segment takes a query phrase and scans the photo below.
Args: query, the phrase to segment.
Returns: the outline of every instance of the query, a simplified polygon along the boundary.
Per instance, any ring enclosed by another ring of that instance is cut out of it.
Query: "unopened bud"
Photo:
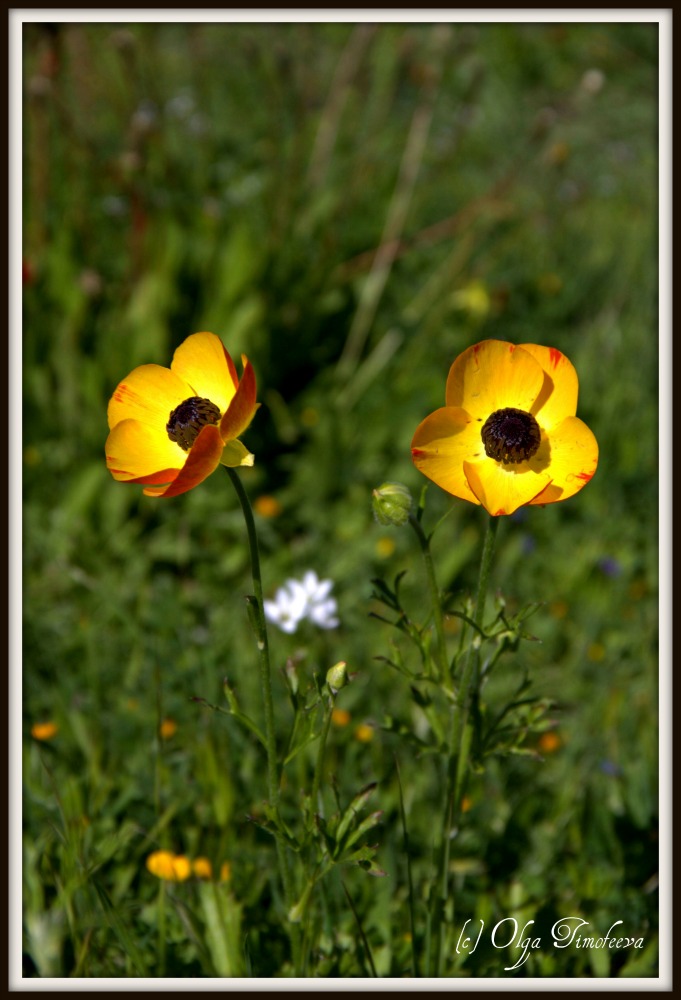
[[[373,508],[374,514],[379,523],[386,525],[402,526],[407,522],[413,502],[409,490],[401,484],[388,482],[373,491]]]
[[[347,665],[345,661],[340,661],[329,669],[326,676],[326,682],[334,697],[337,692],[349,683],[347,671]]]

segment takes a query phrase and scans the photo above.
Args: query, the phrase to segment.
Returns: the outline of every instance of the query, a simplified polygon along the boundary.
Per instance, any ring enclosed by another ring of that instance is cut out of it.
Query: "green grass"
[[[657,161],[657,26],[653,24],[351,25],[353,24],[24,25],[24,75],[24,976],[33,977],[292,975],[272,837],[253,823],[267,795],[264,756],[250,732],[191,698],[226,707],[222,679],[229,678],[243,709],[261,723],[257,657],[242,598],[251,588],[243,520],[226,476],[219,471],[191,494],[160,503],[112,480],[104,465],[107,401],[117,383],[137,364],[169,364],[173,349],[192,331],[211,330],[254,363],[263,405],[245,439],[257,462],[241,476],[251,498],[273,494],[283,509],[277,518],[257,517],[266,594],[309,567],[334,580],[342,627],[325,634],[306,627],[291,637],[270,629],[277,722],[282,750],[293,717],[282,674],[288,656],[297,658],[302,688],[342,658],[357,675],[337,699],[352,721],[330,731],[327,762],[344,805],[368,782],[378,782],[369,807],[384,813],[369,839],[388,878],[372,879],[355,866],[332,872],[315,893],[308,975],[411,975],[410,913],[396,759],[400,766],[418,925],[422,934],[441,775],[434,758],[381,726],[389,715],[417,734],[423,718],[404,678],[375,657],[391,655],[392,630],[372,617],[371,579],[403,572],[404,602],[417,620],[427,617],[426,585],[414,536],[372,520],[371,490],[385,480],[403,481],[417,497],[425,482],[411,463],[409,445],[417,424],[443,401],[448,366],[468,345],[487,338],[555,345],[574,362],[580,377],[579,413],[600,442],[599,473],[579,497],[542,509],[526,508],[501,524],[493,579],[513,612],[532,600],[545,603],[527,625],[539,639],[501,662],[488,697],[501,705],[524,667],[538,698],[548,699],[561,746],[546,755],[492,757],[468,789],[471,805],[452,848],[456,911],[451,917],[454,944],[465,920],[535,919],[545,934],[558,917],[578,913],[602,934],[617,920],[646,943],[644,951],[537,950],[513,976],[656,976],[657,915]],[[483,528],[481,511],[430,487],[426,498],[428,527],[453,506],[433,542],[438,579],[459,605],[474,590]],[[230,882],[165,884],[163,950],[159,953],[160,883],[144,868],[147,855],[161,847],[231,865]],[[517,959],[485,942],[466,961],[450,947],[446,976],[499,977]],[[314,744],[287,767],[283,809],[292,823],[314,764]],[[49,719],[60,727],[49,742],[31,739],[31,726]],[[166,716],[178,723],[174,737],[159,739],[158,724]],[[353,735],[363,721],[377,726],[368,744]],[[374,252],[386,239],[396,241],[383,261]]]

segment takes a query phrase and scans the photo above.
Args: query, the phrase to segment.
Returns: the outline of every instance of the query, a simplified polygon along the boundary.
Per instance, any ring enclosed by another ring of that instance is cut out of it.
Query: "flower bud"
[[[329,669],[326,676],[326,682],[334,697],[337,692],[349,683],[347,671],[347,665],[345,661],[340,661]]]
[[[401,484],[388,482],[373,491],[373,499],[372,504],[375,517],[381,524],[388,525],[402,526],[407,522],[412,505],[412,498],[408,489]]]

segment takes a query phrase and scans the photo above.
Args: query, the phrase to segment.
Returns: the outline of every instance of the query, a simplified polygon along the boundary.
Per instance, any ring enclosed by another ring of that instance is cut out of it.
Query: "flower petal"
[[[237,388],[238,382],[233,362],[221,341],[214,333],[200,332],[189,336],[175,351],[170,369],[192,386],[194,395],[209,399],[219,407],[222,414],[226,412]]]
[[[447,492],[476,504],[480,502],[469,485],[464,470],[464,460],[474,460],[484,457],[484,448],[480,434],[481,423],[460,407],[443,407],[426,417],[417,428],[412,441],[412,458],[415,465],[421,472]]]
[[[257,391],[255,375],[252,367],[246,356],[242,354],[243,374],[236,392],[223,415],[220,425],[220,431],[224,441],[226,442],[239,437],[248,427],[259,405],[256,401],[256,395]]]
[[[206,425],[201,430],[187,457],[185,464],[174,481],[166,489],[150,487],[144,490],[145,495],[168,498],[179,495],[192,489],[210,475],[219,465],[224,445],[217,426],[213,425]]]
[[[561,501],[580,491],[593,476],[596,470],[598,461],[598,445],[594,435],[582,420],[573,415],[565,419],[552,430],[550,436],[550,463],[547,470],[551,477],[551,483],[538,495],[528,502],[532,504],[543,504]]]
[[[492,516],[512,514],[518,508],[528,503],[547,486],[551,478],[547,471],[536,472],[527,462],[514,467],[506,467],[492,459],[486,458],[481,461],[474,462],[464,461],[464,470],[470,486],[479,501]]]
[[[544,385],[531,410],[542,427],[549,430],[565,418],[576,414],[578,395],[578,378],[575,368],[566,356],[556,349],[534,344],[522,344],[522,349],[528,352],[538,361],[545,373]]]
[[[158,365],[150,364],[135,368],[117,387],[109,403],[107,416],[110,429],[125,419],[134,419],[165,431],[165,426],[173,409],[192,395],[192,389],[183,379],[169,369]]]
[[[238,440],[228,441],[225,447],[220,462],[223,466],[234,468],[243,466],[252,467],[254,463],[254,455],[248,451],[242,443]]]
[[[517,345],[497,340],[487,340],[472,346],[457,357],[450,369],[446,387],[446,402],[448,407],[461,407],[474,417],[484,421],[496,410],[509,407],[530,411],[541,391],[544,381],[544,370],[534,357]]]
[[[116,424],[110,432],[105,447],[107,467],[116,480],[128,482],[157,483],[169,483],[176,478],[186,459],[185,454],[180,447],[169,439],[164,428],[161,432],[148,424],[135,419],[124,419]]]

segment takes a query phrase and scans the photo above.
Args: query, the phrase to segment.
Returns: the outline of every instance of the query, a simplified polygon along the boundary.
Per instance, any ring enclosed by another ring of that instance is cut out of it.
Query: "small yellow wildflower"
[[[344,727],[348,725],[351,719],[351,713],[345,709],[337,708],[333,708],[332,713],[331,720],[334,725],[338,727]]]
[[[184,881],[190,876],[192,869],[190,860],[184,856],[178,856],[169,851],[162,850],[151,853],[146,860],[146,866],[149,872],[159,878],[169,881]]]
[[[165,718],[161,723],[159,731],[162,739],[169,739],[174,735],[178,727],[177,723],[172,718]]]
[[[538,746],[541,751],[545,753],[550,753],[554,752],[560,748],[562,742],[560,737],[555,731],[546,731],[541,736],[538,742]]]
[[[477,280],[471,282],[465,287],[454,292],[451,298],[451,302],[454,307],[469,314],[473,318],[484,318],[489,312],[491,304],[490,296],[485,284]]]
[[[396,547],[395,541],[390,537],[381,537],[376,541],[375,550],[378,557],[382,559],[386,559],[394,554]]]
[[[226,882],[230,881],[231,877],[231,867],[230,862],[224,861],[221,866],[220,871],[220,882]]]
[[[159,878],[166,880],[174,880],[173,865],[174,855],[168,851],[163,850],[154,852],[146,858],[146,867],[149,872]]]
[[[199,878],[206,879],[212,878],[212,866],[210,860],[205,857],[199,857],[194,860],[192,866],[194,875]]]
[[[190,860],[185,856],[175,856],[172,863],[173,875],[175,881],[184,881],[192,874],[192,865]]]
[[[269,495],[262,495],[255,500],[253,506],[256,513],[265,518],[274,518],[280,515],[282,511],[282,506],[278,500],[273,496]]]
[[[57,734],[58,730],[58,725],[52,721],[41,723],[37,723],[32,726],[31,734],[35,739],[43,741],[49,740]]]
[[[362,723],[356,727],[354,734],[354,738],[360,742],[364,743],[368,743],[372,741],[374,734],[373,728],[369,724]]]
[[[461,811],[464,813],[469,811],[472,807],[472,799],[468,796],[463,796],[461,803]]]

